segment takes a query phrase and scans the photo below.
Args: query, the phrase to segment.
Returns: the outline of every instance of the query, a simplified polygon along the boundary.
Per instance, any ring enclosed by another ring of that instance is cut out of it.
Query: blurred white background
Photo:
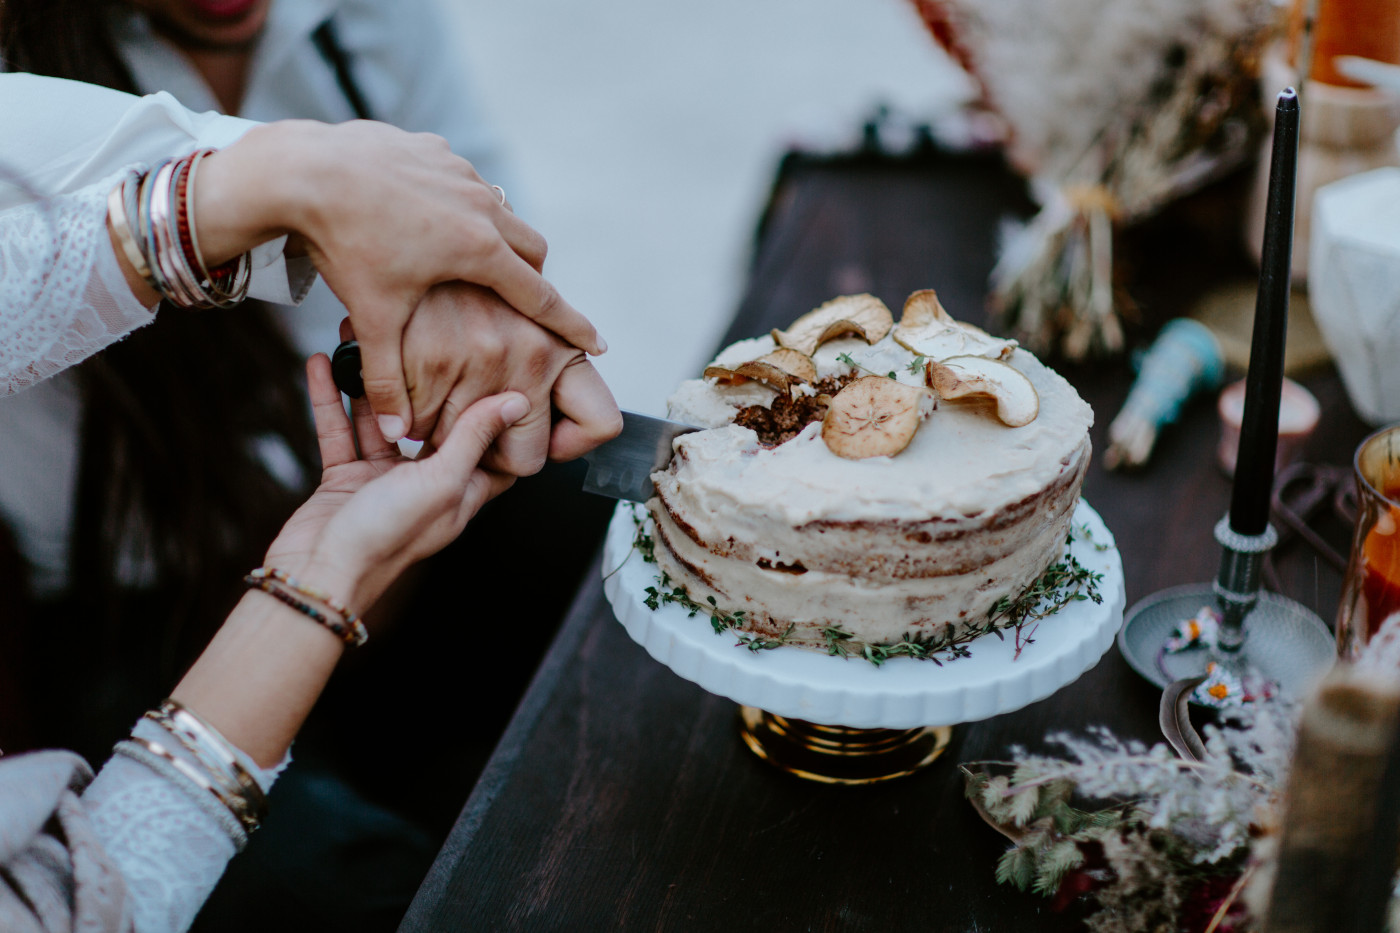
[[[741,294],[752,234],[780,156],[794,139],[830,144],[848,141],[879,102],[919,119],[942,111],[966,92],[966,81],[935,45],[908,0],[714,0],[688,4],[659,0],[441,0],[459,31],[481,104],[502,134],[515,169],[511,200],[551,244],[546,274],[569,300],[598,324],[611,350],[596,362],[624,408],[664,414],[664,399],[679,380],[697,374],[727,324]]]

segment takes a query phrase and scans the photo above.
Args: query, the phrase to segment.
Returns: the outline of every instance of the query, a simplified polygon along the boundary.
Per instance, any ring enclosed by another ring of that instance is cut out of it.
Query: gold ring
[[[506,203],[506,194],[503,188],[498,185],[492,185],[491,188],[498,194],[500,201],[500,205],[504,207]]]

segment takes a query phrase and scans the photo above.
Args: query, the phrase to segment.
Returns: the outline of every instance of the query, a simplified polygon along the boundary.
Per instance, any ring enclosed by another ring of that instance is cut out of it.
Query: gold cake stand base
[[[858,785],[887,781],[914,773],[936,760],[948,745],[953,730],[948,726],[924,727],[908,729],[867,729],[825,725],[779,716],[752,706],[741,705],[739,711],[740,733],[745,743],[757,756],[784,771],[802,779],[831,784]]]

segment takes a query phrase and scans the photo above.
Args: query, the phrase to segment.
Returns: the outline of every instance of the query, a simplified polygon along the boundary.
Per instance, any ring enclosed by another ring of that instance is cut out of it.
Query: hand
[[[548,460],[568,460],[579,456],[621,431],[621,416],[606,385],[582,352],[518,313],[487,288],[458,282],[435,286],[416,308],[403,337],[404,375],[415,413],[436,412],[435,419],[418,414],[407,435],[440,447],[461,413],[481,398],[509,390],[523,392],[531,403],[530,413],[505,431],[492,447],[483,462],[488,468],[518,476],[532,475]],[[358,336],[358,330],[350,323],[342,325],[342,340]],[[552,423],[551,406],[560,419]]]
[[[401,354],[404,331],[415,308],[432,286],[457,279],[489,287],[516,311],[586,352],[601,353],[606,348],[588,319],[572,308],[540,274],[547,248],[542,236],[514,215],[468,162],[452,153],[444,139],[428,134],[411,134],[383,124],[361,120],[333,126],[305,121],[284,121],[253,129],[235,144],[207,159],[200,171],[196,223],[212,262],[282,233],[298,233],[319,272],[348,309],[361,347],[366,398],[390,441],[404,436],[416,420],[436,421],[437,411],[415,411],[410,400]],[[229,231],[240,248],[223,250]]]
[[[381,436],[366,400],[352,402],[353,427],[331,378],[329,359],[322,353],[308,360],[307,373],[323,467],[321,483],[305,504],[290,518],[266,554],[266,562],[342,598],[352,609],[363,614],[405,568],[451,543],[483,504],[509,487],[514,478],[480,467],[481,458],[502,431],[529,412],[529,401],[519,393],[506,393],[481,399],[464,411],[433,454],[410,461]]]

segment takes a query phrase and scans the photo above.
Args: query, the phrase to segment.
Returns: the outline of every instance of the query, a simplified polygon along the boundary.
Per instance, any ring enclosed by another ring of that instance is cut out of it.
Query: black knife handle
[[[351,340],[340,343],[331,357],[332,379],[339,390],[354,400],[364,396],[361,357],[357,341]]]

